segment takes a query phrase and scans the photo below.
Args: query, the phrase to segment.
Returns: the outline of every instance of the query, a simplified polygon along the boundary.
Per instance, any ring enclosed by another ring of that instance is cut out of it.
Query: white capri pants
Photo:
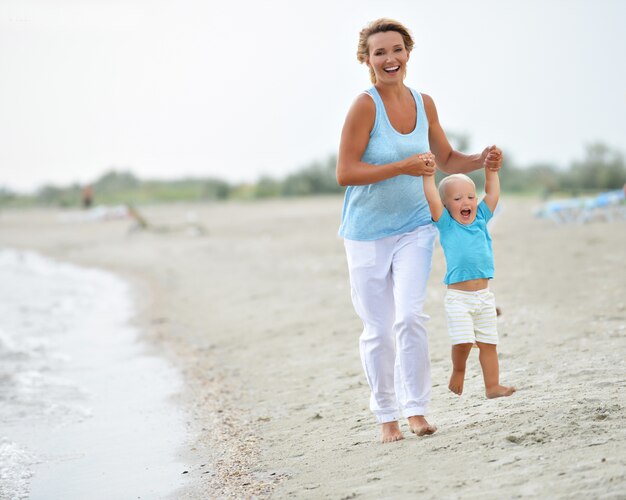
[[[426,294],[426,286],[431,268],[431,262],[436,230],[431,223],[410,232],[373,241],[344,240],[349,268],[352,300],[356,311],[364,325],[359,344],[362,363],[371,392],[370,408],[380,423],[398,421],[401,411],[405,417],[425,415],[430,398],[431,383],[427,333],[425,324],[429,317],[422,312]]]

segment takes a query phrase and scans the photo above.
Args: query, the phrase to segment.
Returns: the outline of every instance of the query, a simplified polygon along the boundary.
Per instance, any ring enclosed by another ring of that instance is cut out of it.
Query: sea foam
[[[181,466],[175,455],[184,442],[183,418],[180,409],[169,400],[182,386],[180,374],[163,359],[147,355],[136,331],[129,323],[134,313],[132,292],[126,283],[110,273],[59,262],[31,252],[0,249],[0,498],[91,498],[161,498],[181,485]]]

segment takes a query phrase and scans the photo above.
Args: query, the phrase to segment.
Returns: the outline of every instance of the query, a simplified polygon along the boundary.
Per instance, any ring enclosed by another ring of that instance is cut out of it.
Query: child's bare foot
[[[418,436],[431,435],[435,433],[437,429],[437,427],[428,423],[424,416],[418,416],[408,417],[408,421],[411,432]]]
[[[491,399],[501,397],[506,397],[511,395],[516,391],[516,387],[510,387],[499,385],[496,386],[492,387],[486,389],[486,398]]]
[[[465,371],[461,371],[453,369],[451,377],[450,376],[449,387],[448,385],[449,390],[458,395],[461,395],[463,391]]]
[[[381,424],[381,443],[386,443],[398,441],[404,439],[404,437],[400,429],[399,425],[397,421],[385,423]]]

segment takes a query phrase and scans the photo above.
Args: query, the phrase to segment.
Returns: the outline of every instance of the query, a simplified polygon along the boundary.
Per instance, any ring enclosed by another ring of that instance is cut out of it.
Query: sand
[[[62,260],[110,269],[131,282],[141,298],[136,322],[153,351],[171,361],[184,375],[185,389],[177,399],[188,417],[188,441],[179,452],[188,469],[187,485],[175,498],[432,498],[623,498],[626,490],[626,350],[626,220],[562,225],[532,216],[538,200],[504,198],[492,229],[497,275],[491,286],[503,315],[499,319],[501,380],[519,389],[511,398],[485,400],[476,352],[470,357],[464,395],[459,398],[446,389],[451,363],[442,305],[444,264],[441,248],[436,246],[427,303],[433,383],[430,420],[440,428],[433,437],[417,438],[402,424],[407,440],[383,446],[377,442],[379,430],[368,409],[368,394],[357,351],[361,325],[352,308],[342,242],[336,235],[342,199],[334,196],[308,199],[145,207],[140,210],[148,221],[171,231],[132,231],[130,220],[60,222],[58,210],[4,211],[0,214],[0,246],[32,249]],[[209,229],[205,236],[183,228],[190,216]]]

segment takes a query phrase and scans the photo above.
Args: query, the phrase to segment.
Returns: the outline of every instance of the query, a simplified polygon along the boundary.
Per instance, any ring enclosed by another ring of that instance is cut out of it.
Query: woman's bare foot
[[[461,371],[453,369],[448,386],[449,390],[458,395],[461,395],[463,391],[465,371]]]
[[[404,437],[400,429],[399,425],[397,421],[385,423],[381,424],[381,443],[386,443],[398,441],[404,439]]]
[[[492,387],[486,389],[486,398],[491,399],[501,397],[506,397],[511,395],[516,391],[516,387],[510,387],[499,385],[496,386]]]
[[[437,429],[436,426],[429,424],[426,419],[422,416],[412,416],[408,418],[408,421],[411,432],[418,436],[431,435],[435,433]]]

